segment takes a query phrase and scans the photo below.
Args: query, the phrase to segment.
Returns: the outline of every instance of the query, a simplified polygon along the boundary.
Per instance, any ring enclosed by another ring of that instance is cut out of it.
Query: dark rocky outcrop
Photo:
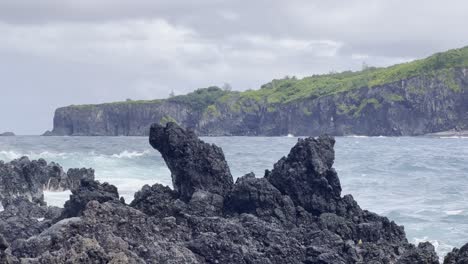
[[[151,137],[152,144],[161,151],[174,177],[180,177],[175,183],[189,187],[190,192],[180,192],[158,184],[147,186],[135,194],[135,200],[129,205],[119,202],[116,187],[85,179],[73,193],[60,217],[48,222],[48,227],[14,239],[0,237],[0,258],[6,263],[70,263],[237,263],[245,264],[314,263],[327,264],[365,263],[432,264],[439,263],[433,247],[430,243],[420,243],[417,247],[407,242],[403,228],[386,218],[361,209],[351,195],[341,196],[341,185],[333,168],[334,154],[333,149],[334,139],[328,136],[299,140],[288,156],[281,159],[265,177],[257,178],[252,173],[241,177],[233,185],[224,157],[219,149],[202,142],[190,132],[185,131],[171,122],[166,127],[154,126]],[[447,263],[463,263],[464,248],[449,253]],[[201,168],[216,166],[203,175]],[[199,177],[210,177],[201,181]]]
[[[120,201],[118,192],[116,187],[107,183],[100,184],[99,182],[93,180],[87,179],[83,179],[77,189],[72,190],[72,194],[69,200],[65,203],[61,218],[69,218],[73,217],[80,216],[90,201],[96,201],[102,203],[109,201]]]
[[[14,136],[16,135],[12,132],[3,132],[5,133],[0,133],[0,136]]]
[[[0,201],[17,197],[24,197],[36,203],[44,203],[43,196],[43,190],[57,191],[77,188],[81,179],[94,179],[94,169],[70,169],[66,174],[63,170],[61,166],[53,162],[49,164],[43,159],[30,161],[26,156],[7,163],[0,161]]]
[[[229,192],[233,184],[233,179],[223,153],[222,149],[212,144],[206,143],[199,139],[192,131],[183,129],[174,123],[170,122],[165,127],[161,125],[155,124],[151,127],[151,131],[149,140],[151,145],[161,153],[165,161],[171,172],[174,189],[183,201],[189,201],[193,193],[199,190],[205,191],[224,196]]]

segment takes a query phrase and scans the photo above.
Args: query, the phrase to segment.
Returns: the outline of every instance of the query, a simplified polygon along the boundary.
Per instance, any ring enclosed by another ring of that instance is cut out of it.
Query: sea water
[[[459,247],[468,241],[468,138],[442,138],[408,137],[393,138],[379,137],[338,137],[336,144],[336,160],[334,166],[338,172],[343,189],[343,194],[352,194],[361,207],[385,216],[404,226],[409,242],[429,241],[434,244],[439,255],[445,255],[454,246]],[[146,137],[49,137],[22,136],[18,137],[0,137],[0,160],[8,161],[25,155],[33,159],[43,158],[49,162],[56,161],[66,169],[78,167],[90,167],[95,169],[97,180],[108,182],[117,186],[121,195],[129,202],[133,199],[133,194],[146,184],[160,183],[171,186],[170,174],[160,154],[150,146]],[[274,163],[289,152],[290,148],[298,141],[296,137],[211,137],[202,139],[222,147],[234,178],[241,176],[252,171],[259,177],[263,176],[265,169],[271,169]],[[64,201],[68,199],[69,192],[56,193],[46,192],[46,199],[49,205],[63,206]]]

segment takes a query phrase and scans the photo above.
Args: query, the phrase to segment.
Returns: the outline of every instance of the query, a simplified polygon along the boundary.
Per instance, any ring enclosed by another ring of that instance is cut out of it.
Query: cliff
[[[273,81],[264,85],[260,89],[241,92],[224,91],[216,87],[197,90],[189,94],[162,100],[146,101],[132,101],[93,105],[71,106],[57,109],[54,118],[54,129],[49,135],[96,135],[117,136],[121,135],[136,136],[148,135],[151,123],[157,122],[162,124],[172,121],[193,130],[199,135],[258,135],[275,136],[291,134],[298,135],[318,135],[325,133],[336,135],[347,135],[352,134],[376,136],[381,135],[395,136],[418,135],[450,130],[468,129],[468,47],[436,54],[428,58],[385,68],[368,68],[358,72],[347,72],[307,77],[302,79],[288,78]]]

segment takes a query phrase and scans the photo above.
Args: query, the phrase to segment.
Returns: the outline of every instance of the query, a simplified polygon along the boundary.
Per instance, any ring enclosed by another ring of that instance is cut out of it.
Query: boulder
[[[96,201],[100,203],[111,201],[120,202],[118,192],[116,187],[107,183],[102,184],[97,181],[86,179],[82,179],[80,185],[77,189],[73,190],[69,200],[65,203],[63,212],[60,219],[80,216],[88,203],[88,202],[92,201]]]

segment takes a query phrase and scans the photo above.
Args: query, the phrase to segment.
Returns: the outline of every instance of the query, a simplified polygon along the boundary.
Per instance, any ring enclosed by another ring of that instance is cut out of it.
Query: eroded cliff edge
[[[251,174],[240,177],[234,184],[222,150],[214,145],[203,142],[193,133],[171,122],[164,126],[156,124],[151,127],[150,145],[160,151],[172,174],[174,189],[158,184],[143,187],[129,206],[120,199],[116,188],[106,183],[101,184],[91,179],[83,179],[80,186],[72,190],[72,195],[62,212],[56,212],[41,222],[26,227],[33,235],[17,238],[8,234],[9,229],[4,229],[0,238],[0,259],[8,263],[105,263],[399,263],[439,263],[433,247],[430,243],[422,243],[417,246],[408,243],[403,228],[386,218],[360,208],[351,195],[342,196],[339,178],[333,167],[335,138],[328,136],[300,139],[288,155],[279,160],[264,177],[258,178]],[[4,212],[0,212],[0,228],[3,220],[14,214],[16,218],[27,218],[33,210],[20,210],[30,205],[10,203]],[[465,249],[456,250],[447,258],[448,263],[463,263]]]

